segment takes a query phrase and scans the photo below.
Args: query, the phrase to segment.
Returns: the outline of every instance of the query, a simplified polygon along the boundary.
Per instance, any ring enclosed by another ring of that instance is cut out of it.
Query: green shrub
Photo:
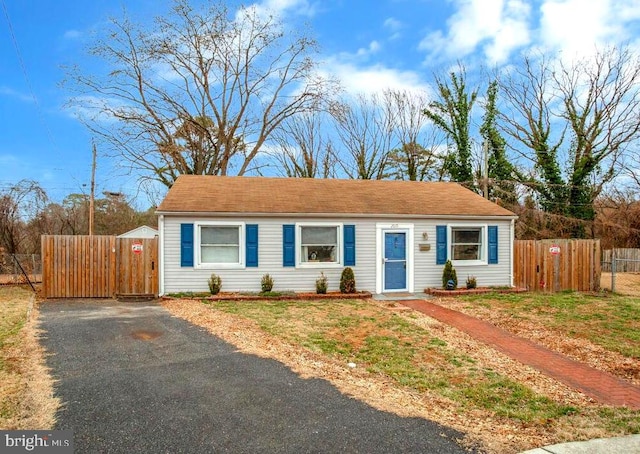
[[[477,286],[477,280],[475,276],[468,276],[466,282],[466,288],[469,289],[475,289]]]
[[[444,267],[443,272],[442,278],[443,288],[448,290],[452,290],[456,289],[458,284],[456,271],[452,264],[450,260],[447,260]]]
[[[262,277],[261,282],[261,289],[262,293],[266,293],[271,292],[274,284],[274,280],[273,279],[269,274],[266,274]]]
[[[260,293],[260,296],[265,297],[279,297],[283,295],[283,293],[278,291],[266,291],[268,292],[264,292]]]
[[[326,294],[327,292],[328,284],[326,276],[325,276],[322,271],[321,274],[320,278],[316,280],[316,293],[319,294]]]
[[[356,285],[354,273],[351,267],[346,267],[343,271],[341,275],[340,282],[340,291],[343,293],[356,293]]]
[[[212,274],[208,281],[208,285],[211,293],[213,295],[215,295],[219,293],[221,289],[222,283],[221,277],[215,274]]]

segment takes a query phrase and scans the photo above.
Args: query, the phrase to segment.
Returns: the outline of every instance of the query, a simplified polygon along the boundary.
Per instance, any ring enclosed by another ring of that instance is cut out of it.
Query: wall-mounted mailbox
[[[431,244],[427,243],[425,244],[419,244],[419,251],[423,252],[427,252],[430,251],[431,247]]]

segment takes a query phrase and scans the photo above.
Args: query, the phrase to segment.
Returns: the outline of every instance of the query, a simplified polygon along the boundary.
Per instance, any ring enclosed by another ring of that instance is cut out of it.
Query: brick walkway
[[[640,410],[640,388],[631,384],[608,373],[600,371],[522,338],[513,335],[504,330],[489,323],[467,315],[424,300],[397,301],[398,302],[467,333],[474,338],[501,351],[517,361],[533,367],[553,378],[558,380],[603,404],[615,406],[626,406],[632,409]]]

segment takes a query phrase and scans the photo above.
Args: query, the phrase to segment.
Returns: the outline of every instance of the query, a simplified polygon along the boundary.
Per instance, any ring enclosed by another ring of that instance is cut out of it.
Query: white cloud
[[[462,59],[480,52],[490,64],[502,64],[507,62],[514,51],[521,48],[539,49],[544,52],[561,51],[567,58],[583,57],[606,45],[634,42],[634,31],[640,19],[640,0],[543,0],[536,2],[529,0],[451,0],[455,12],[447,18],[445,30],[430,30],[419,45],[419,49],[425,51],[430,59],[438,61]],[[534,30],[531,25],[534,21],[539,22]]]
[[[441,30],[430,32],[419,44],[419,49],[427,51],[430,58],[438,59],[442,57],[459,59],[468,56],[481,48],[487,60],[493,63],[500,63],[506,61],[511,53],[516,49],[529,43],[530,39],[529,27],[530,11],[530,5],[524,0],[454,0],[454,4],[457,10],[447,21],[448,28],[444,34]]]
[[[489,61],[501,63],[505,62],[509,57],[513,50],[530,43],[530,33],[526,23],[530,13],[529,7],[520,1],[508,1],[506,7],[506,12],[494,35],[490,37],[490,41],[485,47],[485,55]]]
[[[381,47],[379,43],[380,42],[373,40],[375,41],[370,42],[368,47],[358,49],[357,53],[355,54],[359,57],[367,57],[378,52],[379,51]]]
[[[448,42],[447,38],[443,33],[439,30],[430,33],[424,38],[420,41],[418,48],[421,50],[425,51],[432,57],[436,57],[441,55],[447,52],[447,48]]]
[[[33,103],[36,101],[34,97],[30,95],[25,94],[15,90],[9,87],[4,86],[0,86],[0,96],[6,96],[17,99],[23,102],[29,103]]]
[[[390,40],[395,40],[401,37],[401,33],[400,31],[404,28],[404,24],[400,21],[392,17],[388,17],[383,23],[383,27],[391,33],[388,38]]]
[[[629,28],[630,22],[640,20],[640,3],[636,0],[590,0],[589,7],[585,7],[584,1],[578,0],[545,0],[540,8],[540,40],[542,45],[548,49],[561,50],[570,57],[579,57],[592,54],[596,48],[604,45],[623,42],[628,40],[632,37]]]
[[[248,7],[255,8],[258,15],[262,16],[272,14],[280,16],[286,13],[291,13],[299,15],[313,17],[316,13],[316,8],[307,0],[262,0],[264,1],[254,3]]]
[[[403,26],[402,22],[392,17],[390,17],[385,20],[383,24],[384,28],[385,28],[393,32],[396,32],[403,28]]]
[[[83,33],[77,30],[67,30],[63,35],[63,39],[73,40],[80,39],[78,38],[82,37]]]
[[[374,40],[369,43],[367,47],[362,47],[358,49],[355,53],[345,52],[341,52],[334,58],[341,62],[349,62],[354,64],[359,63],[363,64],[365,62],[370,59],[371,56],[377,53],[381,50],[382,46],[377,40]]]
[[[10,165],[19,164],[21,161],[17,156],[9,154],[0,154],[0,166],[5,167]]]
[[[123,100],[118,98],[111,98],[89,95],[74,97],[69,103],[65,110],[72,118],[86,121],[90,121],[108,124],[115,124],[118,120],[111,114],[117,110],[134,110],[134,108],[125,104]]]
[[[344,89],[350,94],[362,93],[369,94],[380,93],[386,89],[390,89],[412,91],[429,91],[428,85],[422,81],[419,73],[412,71],[403,71],[385,67],[380,64],[368,66],[359,66],[351,62],[343,61],[338,58],[332,58],[323,65],[325,74],[331,74],[340,80]]]

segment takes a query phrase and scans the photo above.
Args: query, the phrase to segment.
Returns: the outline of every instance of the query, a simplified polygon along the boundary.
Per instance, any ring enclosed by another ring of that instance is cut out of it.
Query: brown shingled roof
[[[158,213],[204,213],[295,214],[411,215],[426,216],[497,216],[516,217],[513,213],[463,187],[456,183],[444,182],[417,182],[405,181],[248,177],[247,177],[182,175],[176,181],[158,208]]]

